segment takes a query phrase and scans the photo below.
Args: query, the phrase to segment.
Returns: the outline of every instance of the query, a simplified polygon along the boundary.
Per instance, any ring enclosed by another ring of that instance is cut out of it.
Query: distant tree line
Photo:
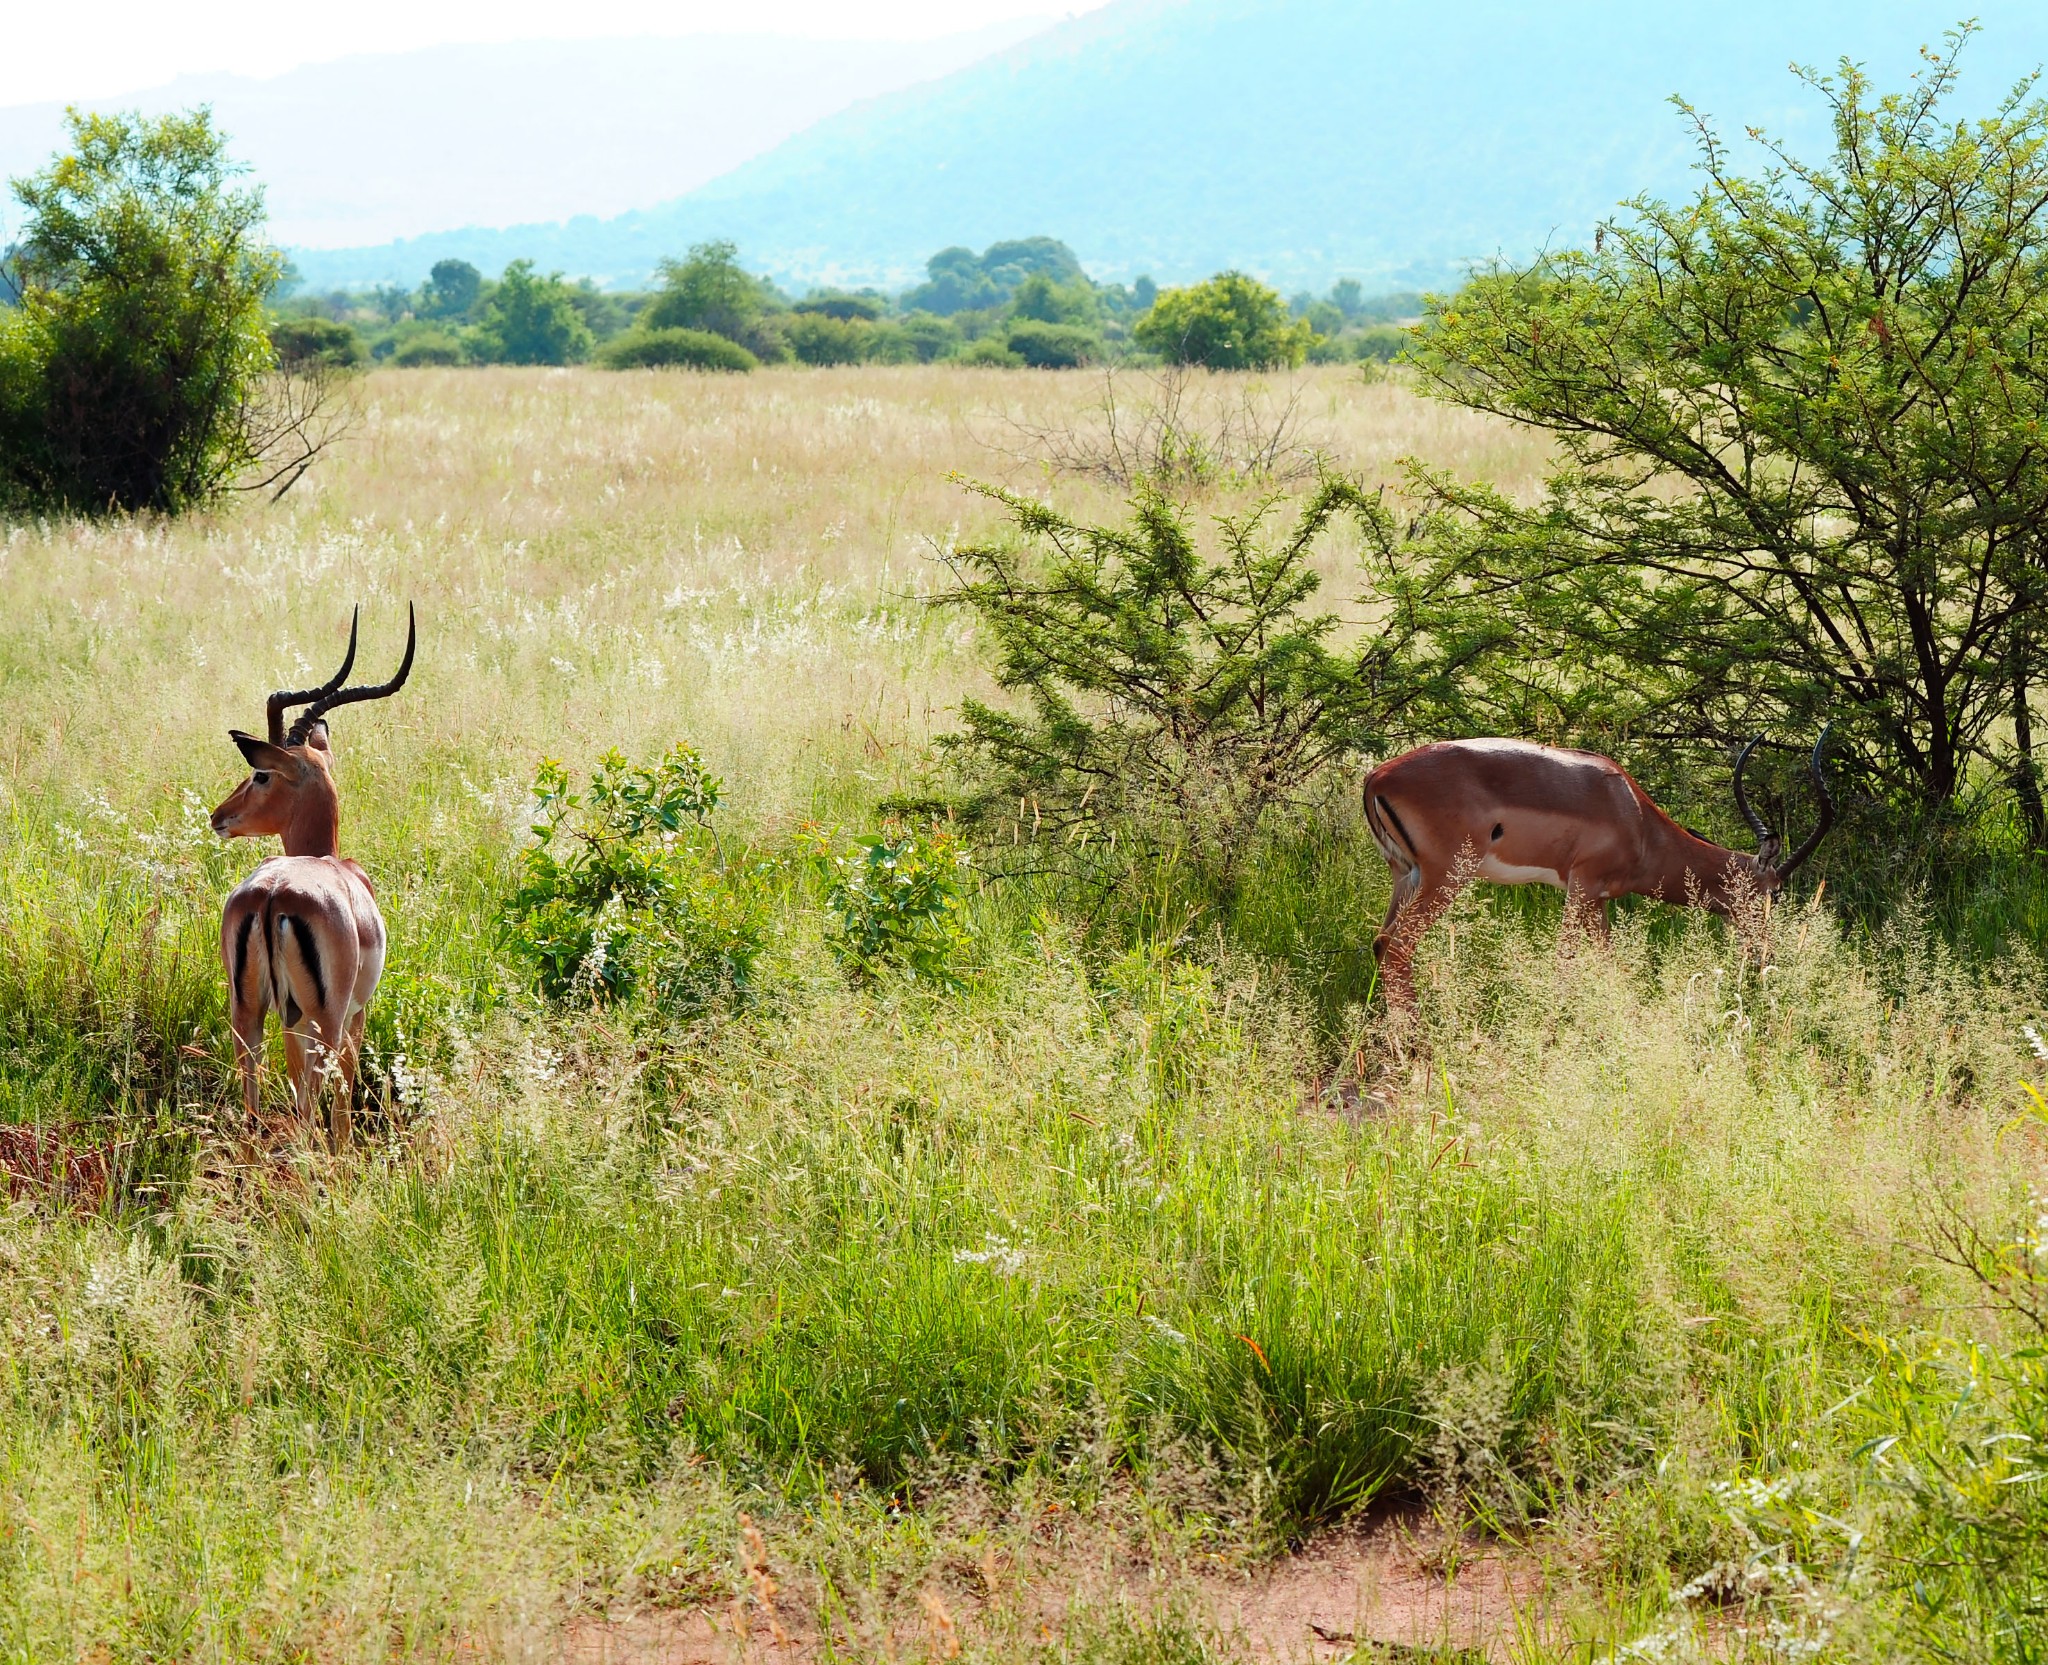
[[[1421,296],[1404,293],[1367,300],[1355,279],[1337,283],[1325,298],[1301,293],[1290,303],[1258,280],[1233,271],[1185,288],[1162,290],[1147,276],[1128,284],[1094,282],[1064,242],[1041,236],[997,242],[979,254],[962,246],[942,250],[927,262],[927,281],[893,297],[872,289],[821,289],[797,298],[743,267],[735,244],[713,240],[660,264],[658,286],[643,292],[608,291],[515,261],[494,281],[466,261],[442,260],[419,288],[293,295],[280,303],[271,333],[281,356],[348,364],[370,361],[400,366],[594,363],[617,370],[661,365],[744,372],[763,364],[932,363],[1057,368],[1136,359],[1232,369],[1392,359],[1407,341],[1398,321],[1421,313]]]

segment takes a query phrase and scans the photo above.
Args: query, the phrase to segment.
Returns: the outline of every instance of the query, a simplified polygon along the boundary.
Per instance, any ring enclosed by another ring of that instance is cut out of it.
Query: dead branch
[[[1281,485],[1314,476],[1322,449],[1307,430],[1300,385],[1291,383],[1280,398],[1262,381],[1222,376],[1185,366],[1170,366],[1154,371],[1104,370],[1101,396],[1078,416],[1041,424],[1006,416],[1001,438],[982,443],[1015,463],[1098,480],[1128,492],[1143,480],[1182,491],[1227,484]]]
[[[278,501],[299,481],[318,458],[345,438],[360,414],[354,395],[356,376],[315,356],[287,362],[252,386],[244,398],[239,415],[244,455],[251,459],[250,471],[235,483],[232,490],[269,493],[271,502]]]

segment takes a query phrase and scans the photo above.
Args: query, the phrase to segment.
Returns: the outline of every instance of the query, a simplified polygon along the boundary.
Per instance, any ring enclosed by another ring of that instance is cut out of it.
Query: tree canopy
[[[68,114],[70,149],[39,174],[13,182],[13,194],[27,213],[26,226],[3,271],[14,306],[0,310],[0,497],[75,509],[177,510],[207,501],[249,471],[264,451],[269,420],[260,408],[259,385],[275,364],[263,304],[284,273],[282,257],[265,241],[262,192],[234,184],[239,172],[206,110],[156,117]]]
[[[531,261],[514,261],[507,269],[485,303],[478,330],[488,357],[510,364],[557,365],[578,362],[588,357],[594,342],[575,304],[571,288],[558,274],[538,275]]]
[[[1484,602],[1508,651],[1500,691],[1524,725],[1729,745],[1760,729],[1798,745],[1831,719],[1877,790],[1934,809],[1956,801],[1975,758],[2014,784],[2037,841],[2047,832],[2034,771],[2031,712],[2048,632],[2048,113],[2024,84],[1984,120],[1960,123],[1944,112],[1957,77],[1954,51],[1931,60],[1910,91],[1878,97],[1855,67],[1807,79],[1833,114],[1833,151],[1811,162],[1772,145],[1761,177],[1738,175],[1720,138],[1699,120],[1701,189],[1690,202],[1639,201],[1584,249],[1486,273],[1432,311],[1413,355],[1426,386],[1448,400],[1552,434],[1561,460],[1539,505],[1417,469],[1434,547]]]
[[[1217,369],[1261,369],[1301,364],[1313,335],[1307,323],[1290,319],[1286,305],[1275,290],[1242,273],[1231,271],[1192,286],[1161,292],[1150,309],[1134,326],[1133,335],[1140,345],[1173,362]]]
[[[640,316],[640,326],[647,329],[682,328],[709,332],[739,343],[763,361],[774,362],[789,357],[781,332],[771,325],[767,315],[785,304],[770,284],[746,271],[739,262],[737,248],[731,241],[714,241],[692,246],[686,259],[662,262],[663,286]]]

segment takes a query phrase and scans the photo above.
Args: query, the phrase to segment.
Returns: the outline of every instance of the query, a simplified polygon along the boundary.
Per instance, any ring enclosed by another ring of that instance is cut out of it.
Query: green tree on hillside
[[[263,382],[276,365],[263,305],[283,274],[282,256],[264,240],[261,190],[235,187],[238,170],[206,110],[155,118],[69,113],[70,150],[37,175],[13,182],[13,194],[28,215],[3,271],[13,305],[0,311],[0,498],[80,510],[145,509],[173,512],[205,502],[251,474],[279,433],[277,412],[264,402]]]
[[[1069,325],[1092,329],[1100,326],[1101,306],[1093,286],[1084,278],[1061,283],[1042,273],[1034,273],[1019,286],[1012,301],[1013,317],[1054,325]]]
[[[1559,728],[1728,746],[1761,729],[1795,742],[1831,719],[1878,789],[1897,801],[1943,810],[1964,793],[1974,759],[2010,782],[2037,843],[2048,839],[2034,748],[2034,711],[2048,663],[2048,113],[2023,84],[1987,120],[1962,124],[1942,110],[1955,82],[1954,54],[1932,59],[1910,92],[1878,98],[1855,67],[1809,80],[1833,110],[1833,154],[1808,162],[1778,149],[1762,177],[1741,177],[1703,122],[1700,195],[1677,205],[1646,199],[1583,250],[1485,274],[1433,311],[1414,353],[1426,385],[1444,398],[1551,434],[1562,460],[1538,506],[1418,469],[1439,558],[1458,565],[1512,647],[1501,685]]]
[[[712,241],[692,246],[686,259],[662,261],[663,287],[640,315],[639,326],[651,330],[679,328],[707,331],[739,343],[763,361],[776,362],[789,357],[783,338],[769,315],[782,305],[772,285],[746,271],[739,263],[736,245],[729,241]]]
[[[1077,258],[1064,243],[1052,237],[1038,236],[996,242],[980,255],[962,246],[942,250],[927,261],[928,282],[906,293],[899,302],[905,311],[921,310],[944,316],[1007,305],[1026,284],[1037,278],[1052,286],[1092,288]]]
[[[1194,286],[1162,292],[1147,313],[1132,328],[1137,343],[1172,362],[1216,369],[1258,369],[1300,365],[1313,335],[1306,323],[1290,320],[1287,307],[1277,292],[1240,272],[1226,272]]]
[[[569,286],[558,273],[540,277],[529,259],[511,263],[485,302],[476,333],[477,356],[488,361],[522,365],[561,365],[587,359],[594,343]]]
[[[419,297],[418,315],[424,318],[455,319],[465,317],[475,305],[482,294],[484,283],[482,275],[475,266],[464,260],[450,258],[435,262]]]

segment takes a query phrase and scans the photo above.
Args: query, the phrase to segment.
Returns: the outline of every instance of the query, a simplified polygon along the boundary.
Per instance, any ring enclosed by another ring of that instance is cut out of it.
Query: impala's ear
[[[1761,866],[1766,869],[1775,869],[1783,855],[1783,840],[1780,835],[1772,834],[1760,843],[1756,858]]]
[[[330,732],[326,721],[322,719],[315,722],[306,737],[304,744],[309,748],[320,751],[332,757],[334,753]]]
[[[298,762],[283,748],[239,730],[230,730],[230,736],[253,770],[277,772],[295,776],[299,768]]]

